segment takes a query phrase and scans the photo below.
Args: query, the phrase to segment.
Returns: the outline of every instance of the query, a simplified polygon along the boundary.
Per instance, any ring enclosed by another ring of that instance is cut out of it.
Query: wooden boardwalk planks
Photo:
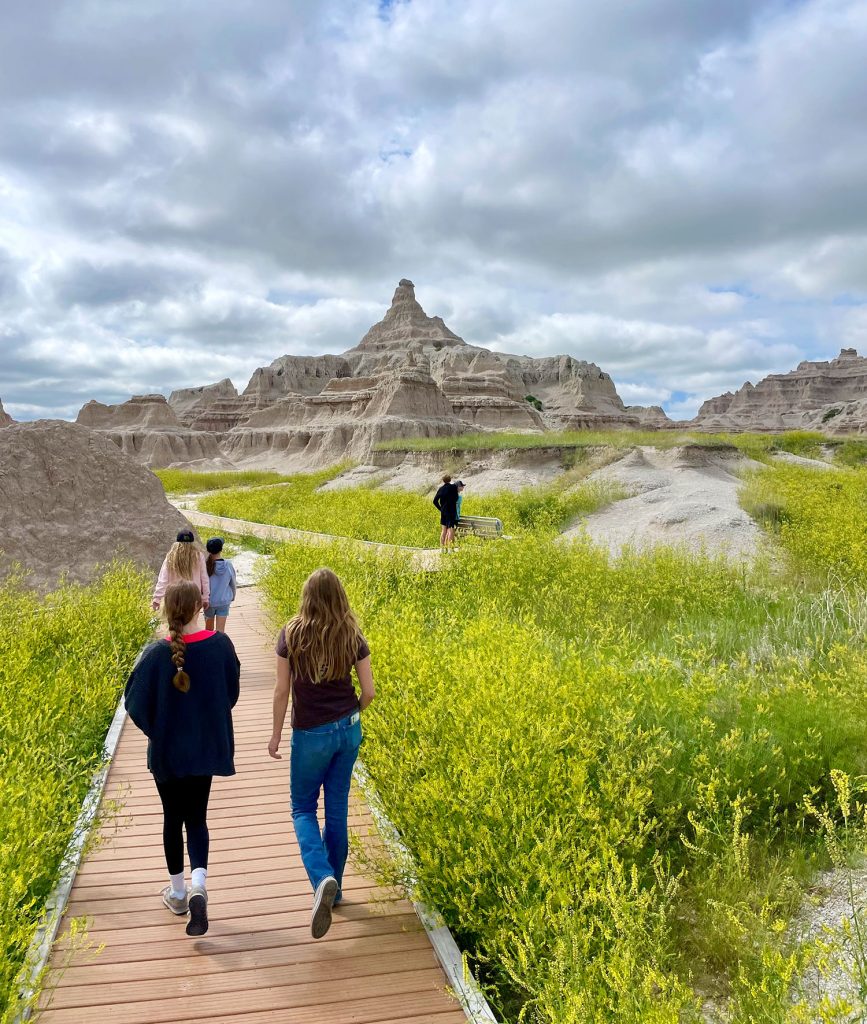
[[[312,894],[297,851],[289,809],[288,757],[276,762],[267,756],[274,668],[271,636],[266,632],[254,589],[240,591],[228,624],[242,663],[241,697],[235,712],[237,776],[214,781],[209,813],[211,852],[208,878],[210,931],[198,940],[184,935],[185,919],[172,916],[162,905],[158,894],[167,881],[161,843],[161,810],[155,787],[145,767],[145,740],[130,721],[125,725],[108,780],[105,799],[122,801],[122,808],[101,827],[101,841],[82,864],[72,889],[67,917],[88,917],[90,941],[102,951],[70,951],[66,929],[57,941],[38,1019],[43,1024],[154,1024],[187,1021],[248,1024],[352,1024],[398,1021],[408,1024],[464,1024],[466,1015],[446,990],[445,977],[411,905],[401,897],[381,892],[350,863],[344,882],[345,899],[326,938],[312,941],[309,928]],[[371,817],[360,796],[354,793],[349,824],[366,832]]]

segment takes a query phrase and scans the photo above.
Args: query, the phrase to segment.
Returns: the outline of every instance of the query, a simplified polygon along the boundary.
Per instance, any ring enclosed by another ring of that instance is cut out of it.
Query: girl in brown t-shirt
[[[348,800],[353,769],[361,740],[360,711],[369,706],[375,695],[369,651],[339,579],[331,569],[321,568],[312,573],[303,586],[299,611],[280,632],[276,647],[277,660],[273,712],[273,730],[268,754],[280,760],[279,747],[290,696],[292,700],[292,732],[290,762],[290,785],[293,822],[302,859],[314,892],[311,930],[314,938],[321,938],[330,928],[332,907],[342,899],[341,883],[348,852]],[[321,834],[317,818],[318,796],[324,788],[325,826]],[[358,697],[350,676],[354,665],[362,693]]]

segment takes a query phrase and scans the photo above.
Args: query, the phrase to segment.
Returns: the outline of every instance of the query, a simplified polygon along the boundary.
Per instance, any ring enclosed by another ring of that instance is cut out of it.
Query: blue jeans
[[[348,852],[348,803],[352,774],[362,737],[360,713],[356,712],[337,721],[305,730],[293,730],[291,740],[290,771],[291,802],[293,822],[303,863],[314,890],[326,876],[333,876],[340,887]],[[319,793],[324,789],[325,827],[321,834],[317,818]]]

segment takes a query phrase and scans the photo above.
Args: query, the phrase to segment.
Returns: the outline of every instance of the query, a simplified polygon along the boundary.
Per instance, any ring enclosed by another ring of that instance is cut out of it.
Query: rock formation
[[[660,406],[643,407],[639,406],[627,406],[626,409],[627,414],[637,417],[639,425],[641,429],[669,429],[675,426],[675,425]]]
[[[27,583],[41,590],[50,589],[64,572],[74,582],[89,582],[96,567],[118,556],[156,570],[177,532],[187,524],[182,515],[167,502],[161,484],[151,472],[121,452],[104,433],[64,421],[44,420],[12,425],[0,431],[0,492],[3,502],[3,527],[0,539],[0,577],[5,577],[15,562],[31,573]]]
[[[440,317],[428,317],[416,299],[413,282],[402,278],[395,291],[390,308],[383,319],[370,329],[355,348],[345,354],[353,362],[355,371],[359,372],[367,359],[368,366],[372,364],[376,355],[384,355],[391,361],[397,353],[423,351],[427,349],[438,350],[451,347],[466,347],[466,343],[448,328]]]
[[[333,355],[311,356],[301,356],[283,355],[267,367],[256,369],[243,393],[244,397],[254,398],[260,402],[276,400],[289,394],[318,394],[331,379],[352,376],[353,370],[343,357]]]
[[[793,429],[811,429],[833,434],[867,433],[867,358],[860,357],[855,349],[842,349],[839,356],[829,361],[802,361],[795,370],[785,374],[771,374],[756,385],[746,382],[736,393],[729,392],[705,401],[691,425],[708,431],[775,431]]]
[[[432,377],[449,398],[458,417],[475,428],[522,430],[601,428],[639,426],[639,417],[626,411],[609,376],[593,364],[566,356],[536,358],[503,354],[468,344],[446,326],[440,317],[428,317],[416,299],[412,282],[403,278],[396,289],[391,306],[384,319],[370,329],[357,347],[343,354],[355,374],[367,374],[398,368],[408,360],[429,366]]]
[[[4,409],[1,400],[0,403],[0,427],[8,426],[15,422],[12,418]]]
[[[167,402],[183,424],[189,426],[197,413],[218,400],[225,399],[238,399],[238,393],[230,379],[226,378],[214,384],[199,387],[176,390],[171,393]]]
[[[154,394],[133,397],[126,402],[115,405],[105,405],[96,401],[90,401],[80,410],[76,423],[104,432],[124,453],[146,466],[159,467],[200,463],[205,468],[229,467],[219,447],[216,434],[184,427],[175,412],[162,395]]]
[[[364,460],[377,442],[405,436],[409,423],[415,436],[441,436],[459,432],[461,427],[448,400],[426,371],[420,368],[409,368],[365,377],[333,378],[318,395],[290,395],[250,416],[244,425],[229,432],[223,440],[223,449],[232,461],[267,466],[279,464],[288,468],[332,463],[345,459]]]
[[[125,451],[149,465],[195,464],[199,469],[229,464],[281,468],[309,468],[347,458],[365,461],[376,442],[400,437],[452,435],[470,430],[543,431],[547,429],[609,428],[670,425],[661,409],[625,408],[610,377],[593,364],[567,356],[536,358],[504,354],[467,344],[438,317],[428,317],[416,299],[412,282],[402,279],[384,318],[367,332],[358,345],[341,355],[283,356],[256,371],[240,396],[230,381],[173,392],[168,402],[158,396],[140,396],[115,407],[88,402],[78,421],[105,431]]]
[[[115,405],[106,405],[92,399],[79,412],[76,422],[84,426],[101,429],[179,429],[182,424],[163,396],[159,394],[134,396],[125,402]]]

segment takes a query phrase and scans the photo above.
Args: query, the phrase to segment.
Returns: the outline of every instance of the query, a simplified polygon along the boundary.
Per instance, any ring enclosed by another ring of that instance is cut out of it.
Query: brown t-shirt
[[[293,729],[304,730],[336,721],[359,709],[359,700],[353,685],[351,671],[345,676],[335,680],[325,680],[315,684],[308,676],[291,679],[292,711],[291,723]],[[289,654],[284,627],[279,634],[275,649],[277,656],[288,659]],[[361,638],[356,661],[361,661],[371,654],[365,639]]]

